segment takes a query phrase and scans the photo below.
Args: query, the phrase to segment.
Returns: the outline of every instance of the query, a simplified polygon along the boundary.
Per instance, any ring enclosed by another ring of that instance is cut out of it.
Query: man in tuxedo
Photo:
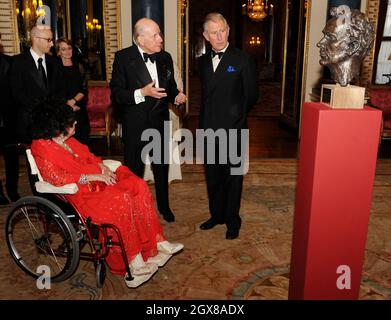
[[[239,169],[230,155],[229,149],[240,150],[243,145],[247,145],[248,141],[241,141],[245,136],[242,129],[247,129],[247,115],[251,107],[256,103],[258,96],[257,72],[255,64],[248,54],[232,46],[228,41],[229,27],[224,17],[218,13],[211,13],[206,16],[203,35],[211,45],[212,49],[199,58],[199,69],[202,86],[202,103],[200,113],[200,128],[205,130],[209,129],[214,132],[218,130],[226,134],[228,144],[216,139],[214,148],[208,148],[208,142],[204,146],[204,159],[206,179],[211,218],[200,225],[201,230],[208,230],[219,224],[227,224],[226,239],[234,239],[238,237],[241,224],[241,219],[239,215],[243,178],[243,172],[237,173],[234,169]],[[237,140],[230,139],[229,132],[237,133]],[[208,157],[214,152],[216,157],[214,161],[208,161]],[[245,155],[241,152],[242,163]]]
[[[10,70],[12,61],[10,56],[0,53],[0,88],[1,92],[0,97],[1,97],[0,110],[0,146],[2,150],[5,164],[6,178],[5,188],[7,192],[8,197],[12,202],[17,201],[20,197],[17,190],[18,185],[19,165],[19,158],[15,134],[16,112],[12,100],[9,79]],[[9,203],[8,199],[4,195],[2,183],[0,180],[0,205],[5,205]]]
[[[10,75],[10,80],[12,95],[17,107],[17,122],[16,126],[19,142],[27,143],[31,142],[30,128],[33,109],[35,102],[43,98],[48,97],[59,98],[63,99],[65,95],[62,75],[59,61],[48,54],[53,44],[52,32],[49,28],[40,26],[34,26],[30,32],[32,45],[29,51],[20,54],[14,57]]]
[[[158,131],[161,137],[159,145],[160,150],[153,150],[152,161],[152,169],[155,180],[156,197],[158,209],[166,221],[171,222],[175,221],[175,217],[169,206],[168,183],[168,164],[164,160],[164,155],[168,150],[168,146],[164,146],[164,122],[169,120],[168,102],[178,105],[186,103],[186,96],[178,90],[174,77],[173,62],[170,54],[162,50],[163,39],[158,24],[149,18],[143,18],[135,23],[133,35],[134,45],[117,52],[113,65],[112,79],[110,84],[112,93],[112,100],[116,106],[120,108],[120,114],[122,125],[122,138],[124,145],[124,162],[134,174],[142,178],[144,173],[145,159],[142,159],[142,150],[150,142],[141,140],[142,133],[147,129],[154,129]],[[156,160],[160,154],[160,161]]]
[[[84,76],[87,71],[88,65],[88,54],[85,54],[85,51],[82,45],[82,38],[78,36],[75,40],[73,49],[73,53],[72,60],[73,58],[75,64],[80,67],[80,71]]]

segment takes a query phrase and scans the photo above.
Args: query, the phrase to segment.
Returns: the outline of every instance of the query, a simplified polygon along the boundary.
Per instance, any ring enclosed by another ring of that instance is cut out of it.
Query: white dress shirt
[[[149,58],[145,64],[151,77],[152,81],[155,81],[155,87],[159,89],[159,83],[157,70],[156,61],[153,64]],[[134,95],[135,103],[138,104],[145,101],[145,97],[141,94],[141,89],[137,89],[136,91],[135,89]],[[137,46],[143,60],[144,62],[144,58],[143,55],[144,51],[138,46]]]
[[[215,72],[219,64],[221,59],[220,59],[218,55],[214,55],[216,56],[212,58],[213,70]],[[218,52],[223,52],[223,53],[225,52],[229,45],[229,43],[227,43],[227,46],[222,50]]]
[[[30,52],[35,62],[35,64],[38,70],[38,59],[41,58],[43,59],[42,64],[46,74],[47,76],[47,70],[46,63],[45,54],[40,57],[32,48],[30,48]]]

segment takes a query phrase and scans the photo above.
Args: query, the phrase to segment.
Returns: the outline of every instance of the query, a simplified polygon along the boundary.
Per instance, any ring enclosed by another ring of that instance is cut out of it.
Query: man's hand
[[[186,103],[187,99],[186,95],[184,94],[182,89],[181,89],[175,99],[175,103],[176,105],[180,105]]]
[[[75,99],[71,99],[67,101],[67,105],[71,107],[74,110],[72,111],[76,111],[80,110],[80,107],[76,105],[75,101],[73,100]]]
[[[166,93],[164,88],[156,88],[154,87],[155,83],[155,81],[153,81],[141,89],[141,93],[145,98],[145,96],[149,96],[157,99],[161,99],[162,98],[167,97],[167,93]]]

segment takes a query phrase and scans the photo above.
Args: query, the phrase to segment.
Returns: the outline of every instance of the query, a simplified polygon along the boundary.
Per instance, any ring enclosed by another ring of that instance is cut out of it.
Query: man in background
[[[20,197],[18,193],[19,158],[17,146],[17,142],[15,134],[16,116],[15,108],[12,101],[10,86],[10,72],[12,60],[11,57],[0,52],[0,95],[1,99],[0,108],[0,146],[4,157],[6,178],[5,189],[7,193],[8,199],[5,195],[1,179],[0,182],[0,205],[4,205],[9,204],[9,199],[13,202],[17,201]]]
[[[16,130],[19,142],[30,143],[31,139],[30,129],[32,117],[32,110],[35,102],[45,97],[64,98],[64,88],[62,75],[60,65],[58,60],[48,54],[53,44],[53,35],[50,28],[39,26],[34,26],[30,32],[32,45],[29,51],[14,56],[10,74],[10,82],[12,95],[16,105],[17,117]]]

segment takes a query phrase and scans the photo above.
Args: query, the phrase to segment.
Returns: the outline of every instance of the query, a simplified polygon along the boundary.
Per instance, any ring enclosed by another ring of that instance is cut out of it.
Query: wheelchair
[[[66,200],[65,195],[76,193],[78,189],[75,183],[60,187],[56,187],[44,182],[29,148],[26,151],[30,185],[32,189],[33,195],[24,197],[15,202],[9,212],[6,222],[6,240],[9,251],[16,264],[26,273],[36,279],[42,275],[42,266],[48,266],[50,271],[50,282],[61,282],[72,276],[76,270],[81,259],[93,262],[95,267],[96,286],[102,289],[106,276],[106,264],[105,260],[111,247],[116,246],[120,247],[126,271],[126,280],[133,280],[123,242],[119,229],[111,224],[94,224],[90,217],[85,218]],[[119,161],[111,160],[104,160],[104,164],[118,166]],[[118,240],[114,242],[112,236],[108,234],[109,229],[116,234]],[[89,245],[89,252],[83,249]]]

